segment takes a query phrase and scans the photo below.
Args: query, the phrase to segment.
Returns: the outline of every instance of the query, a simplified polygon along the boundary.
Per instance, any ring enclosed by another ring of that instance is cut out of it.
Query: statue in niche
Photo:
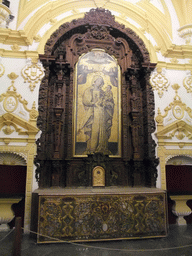
[[[111,56],[100,49],[95,49],[90,52],[81,56],[77,64],[76,69],[75,97],[74,126],[74,156],[83,156],[95,153],[102,153],[106,155],[120,156],[120,81],[119,68],[115,59]]]

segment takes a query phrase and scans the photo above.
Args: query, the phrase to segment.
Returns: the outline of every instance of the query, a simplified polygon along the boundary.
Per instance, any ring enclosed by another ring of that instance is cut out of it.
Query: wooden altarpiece
[[[150,62],[149,54],[142,40],[130,29],[116,22],[114,18],[108,10],[99,8],[90,10],[83,18],[62,25],[52,35],[45,45],[45,53],[39,57],[45,67],[45,76],[41,84],[39,94],[39,107],[38,128],[43,132],[37,142],[36,175],[40,189],[44,189],[53,187],[68,188],[93,187],[93,170],[99,168],[104,174],[104,183],[100,184],[99,179],[96,183],[107,188],[114,187],[118,188],[131,187],[146,187],[155,188],[156,184],[158,161],[155,156],[155,143],[151,135],[155,131],[154,114],[154,95],[149,81],[151,72],[156,66]],[[80,57],[95,49],[100,49],[114,58],[120,67],[121,79],[121,151],[120,156],[114,157],[98,152],[94,154],[89,154],[85,157],[75,157],[73,153],[74,142],[73,133],[74,90],[75,67]],[[60,221],[60,224],[65,226],[62,232],[66,235],[56,235],[65,239],[88,240],[82,235],[74,236],[72,231],[74,226]],[[147,236],[165,235],[166,210],[163,206],[163,227],[153,232],[148,232]],[[96,236],[92,234],[87,239],[110,239],[110,235],[103,235],[99,232]],[[75,220],[70,210],[66,210],[68,218]],[[165,204],[165,194],[156,197]],[[110,224],[105,221],[103,230],[107,228]],[[119,232],[113,238],[123,237]],[[137,192],[138,200],[145,200],[143,196],[139,197]],[[139,236],[144,232],[145,226],[142,231],[138,231]],[[45,197],[38,202],[47,202]],[[126,236],[134,236],[131,231]],[[74,210],[73,199],[71,205]],[[39,211],[36,215],[43,215]],[[38,231],[44,232],[40,227]],[[136,205],[135,211],[139,210]],[[153,202],[154,198],[148,201]],[[132,202],[136,199],[131,198]]]
[[[111,169],[107,174],[107,186],[113,185],[122,186],[144,186],[155,187],[156,183],[157,172],[156,167],[158,162],[155,156],[155,143],[150,135],[155,131],[154,114],[154,96],[149,81],[151,71],[155,68],[155,64],[150,63],[149,54],[143,42],[132,30],[117,23],[109,11],[99,9],[88,12],[83,19],[74,20],[61,26],[50,38],[46,43],[44,55],[40,55],[40,59],[43,63],[45,70],[45,76],[41,84],[39,94],[39,110],[38,127],[42,132],[41,136],[37,143],[38,148],[37,153],[36,163],[38,167],[36,174],[40,187],[64,186],[91,186],[88,168],[86,164],[88,160],[84,158],[77,158],[73,157],[73,139],[72,128],[73,118],[72,113],[74,104],[73,100],[74,80],[74,73],[75,65],[81,55],[97,48],[103,49],[107,53],[116,58],[121,70],[121,87],[122,85],[121,100],[122,117],[121,126],[121,157],[117,158],[110,158],[103,156],[101,161]],[[112,178],[112,173],[115,173],[115,179]],[[97,161],[92,159],[91,162]]]

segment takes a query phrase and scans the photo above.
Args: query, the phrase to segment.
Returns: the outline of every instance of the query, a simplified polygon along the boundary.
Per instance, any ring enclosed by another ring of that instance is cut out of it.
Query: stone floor
[[[167,256],[192,256],[192,225],[184,226],[170,225],[169,230],[169,235],[165,238],[146,239],[138,240],[132,240],[114,241],[100,242],[78,243],[41,244],[37,244],[35,240],[28,235],[24,234],[22,237],[21,256],[89,256]],[[12,254],[13,235],[14,231],[0,232],[0,256],[11,256]]]

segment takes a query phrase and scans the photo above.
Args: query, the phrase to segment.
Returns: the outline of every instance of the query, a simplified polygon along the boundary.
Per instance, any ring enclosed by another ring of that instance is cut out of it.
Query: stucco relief
[[[44,76],[44,69],[42,65],[37,59],[32,59],[34,60],[28,60],[26,66],[22,69],[21,74],[24,79],[25,82],[29,83],[29,87],[31,92],[33,92],[36,87],[37,84],[41,81]]]
[[[156,136],[158,139],[158,148],[157,150],[160,161],[161,177],[161,185],[162,189],[166,189],[166,171],[165,167],[168,160],[174,157],[178,157],[185,156],[192,157],[191,149],[192,143],[192,109],[188,107],[185,103],[183,103],[179,95],[178,91],[180,87],[177,83],[171,86],[175,91],[175,96],[173,100],[164,110],[164,114],[161,114],[160,108],[158,111],[158,115],[156,116],[157,128]]]
[[[187,91],[187,93],[192,93],[192,75],[190,70],[189,72],[188,70],[187,75],[183,81],[183,85]]]
[[[153,89],[153,90],[157,90],[159,96],[161,99],[164,93],[165,90],[166,92],[170,84],[168,80],[165,75],[166,73],[167,72],[163,69],[159,67],[157,67],[157,68],[153,73],[150,80],[151,85]]]
[[[2,152],[4,153],[0,153],[0,165],[17,165],[26,166],[27,164],[27,155],[24,156],[22,153],[17,153],[13,152],[15,153],[9,152]]]
[[[163,130],[167,129],[167,127],[172,125],[174,129],[174,127],[178,129],[180,128],[178,127],[189,127],[186,129],[191,130],[191,129],[192,109],[182,102],[181,98],[178,93],[178,91],[180,87],[178,84],[176,84],[172,85],[172,87],[175,91],[175,96],[173,102],[170,103],[164,110],[165,114],[161,114],[161,111],[159,107],[158,111],[158,115],[156,117],[157,127],[159,132]]]
[[[36,120],[38,116],[38,111],[36,110],[35,101],[33,104],[31,109],[27,108],[28,103],[26,100],[22,99],[21,95],[17,93],[16,87],[14,85],[14,80],[12,80],[12,84],[8,87],[7,92],[0,95],[0,113],[2,114],[0,118],[0,128],[5,133],[3,134],[9,135],[13,133],[14,131],[18,132],[19,135],[27,135],[31,132],[36,134],[38,130],[36,127]],[[14,73],[12,71],[12,73],[8,75],[10,79],[16,79],[18,76]],[[27,118],[27,123],[26,121]]]

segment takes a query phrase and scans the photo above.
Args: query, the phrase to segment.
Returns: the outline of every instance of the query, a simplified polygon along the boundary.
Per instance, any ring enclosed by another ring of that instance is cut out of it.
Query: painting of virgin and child
[[[115,59],[103,51],[96,49],[82,56],[79,61],[76,68],[75,98],[74,96],[75,103],[74,116],[74,156],[84,156],[100,152],[106,155],[113,156],[120,156],[120,78],[118,65]]]

